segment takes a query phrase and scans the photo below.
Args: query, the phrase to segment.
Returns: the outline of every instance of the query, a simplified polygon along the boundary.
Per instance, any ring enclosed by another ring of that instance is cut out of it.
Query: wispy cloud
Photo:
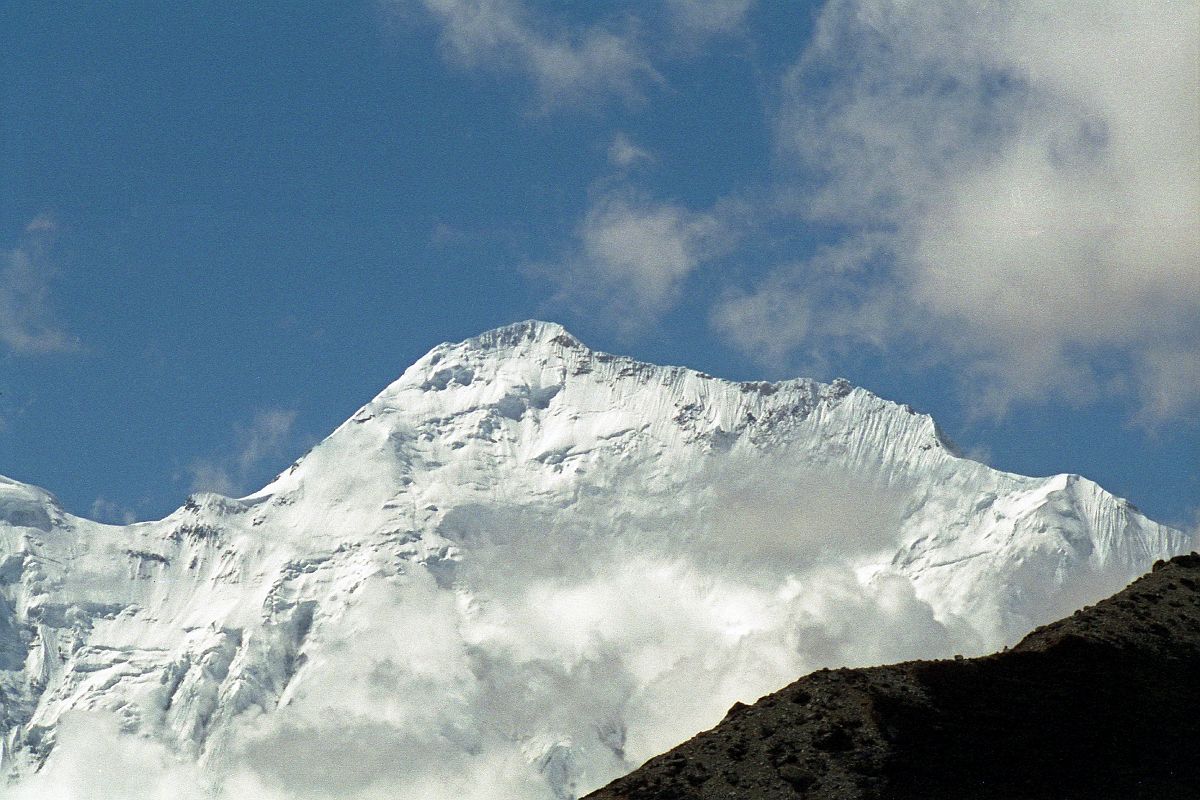
[[[292,442],[292,433],[297,415],[295,410],[270,409],[257,413],[249,423],[236,425],[234,429],[234,446],[231,453],[218,457],[194,459],[187,468],[191,491],[209,491],[227,495],[239,494],[246,489],[246,482],[254,476],[256,470],[265,463],[286,456],[288,447]]]
[[[28,224],[15,247],[0,256],[0,344],[19,356],[77,351],[80,347],[79,340],[70,334],[57,318],[51,299],[50,283],[55,271],[48,255],[49,241],[58,228],[49,216],[39,216]]]
[[[238,494],[235,481],[228,461],[222,459],[208,458],[199,458],[193,460],[186,469],[189,475],[189,490],[194,492],[205,491],[230,496]]]
[[[759,362],[781,371],[799,367],[823,371],[830,355],[867,342],[881,347],[888,337],[888,320],[894,317],[893,297],[879,277],[879,265],[891,257],[886,236],[858,235],[818,249],[812,257],[776,269],[750,289],[730,289],[715,303],[711,315],[712,326],[738,348],[753,355]]]
[[[662,80],[643,52],[632,18],[619,25],[596,25],[585,28],[556,26],[547,15],[533,13],[517,0],[420,0],[395,4],[398,9],[421,8],[437,22],[441,31],[440,42],[449,60],[466,67],[519,72],[531,79],[544,106],[590,102],[597,96],[614,96],[627,99],[641,97],[644,85]]]
[[[540,266],[536,269],[559,285],[558,300],[569,305],[584,305],[592,312],[600,312],[617,329],[630,333],[651,322],[677,302],[687,278],[701,263],[727,252],[735,237],[735,231],[720,211],[692,211],[679,204],[645,200],[626,193],[608,194],[594,200],[578,229],[576,247],[555,267]]]
[[[124,506],[101,495],[96,498],[90,507],[90,517],[95,520],[108,523],[128,525],[136,521],[137,515],[135,511]]]
[[[650,163],[654,161],[653,155],[647,150],[634,144],[625,133],[618,132],[614,137],[607,151],[609,163],[618,168],[626,169],[641,163]]]
[[[665,9],[675,31],[694,44],[699,44],[711,36],[732,33],[742,29],[748,12],[754,4],[753,0],[665,0]]]
[[[749,293],[731,297],[715,312],[716,323],[749,349],[761,343],[745,333],[768,326],[781,337],[775,348],[822,346],[848,336],[899,351],[915,343],[957,365],[981,413],[1001,413],[1013,403],[1060,397],[1081,402],[1103,393],[1130,392],[1140,399],[1146,421],[1191,413],[1200,401],[1200,200],[1200,8],[1193,3],[1053,2],[1026,0],[998,5],[882,0],[832,0],[823,11],[812,43],[787,76],[776,124],[780,152],[795,157],[806,218],[886,241],[887,259],[863,251],[859,267],[829,271],[806,264],[785,266]]]

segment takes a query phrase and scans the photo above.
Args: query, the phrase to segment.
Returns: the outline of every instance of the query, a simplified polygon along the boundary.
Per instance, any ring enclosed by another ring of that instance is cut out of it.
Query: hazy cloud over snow
[[[558,298],[569,303],[586,303],[590,309],[601,311],[615,327],[629,332],[652,321],[679,300],[684,280],[703,262],[729,251],[735,232],[719,212],[695,212],[675,203],[648,201],[622,194],[602,196],[593,202],[577,232],[577,246],[560,267],[538,267],[562,287]]]
[[[805,217],[887,239],[887,262],[830,271],[808,264],[785,266],[753,290],[728,297],[715,313],[716,324],[749,350],[758,344],[755,331],[771,325],[794,348],[853,337],[894,349],[914,342],[960,364],[981,410],[1000,413],[1010,404],[1055,395],[1081,401],[1102,392],[1134,393],[1148,421],[1195,409],[1200,393],[1200,199],[1200,6],[1194,3],[1048,2],[1028,0],[999,4],[881,0],[832,0],[822,13],[814,40],[787,76],[776,124],[779,148],[794,158],[807,195]],[[832,312],[821,298],[840,297]]]
[[[472,543],[462,559],[451,564],[453,584],[416,562],[393,574],[365,560],[341,603],[319,605],[305,639],[303,667],[288,686],[286,700],[266,715],[249,709],[209,739],[207,760],[198,767],[137,736],[117,736],[116,719],[93,714],[71,716],[44,771],[21,782],[14,797],[101,800],[183,797],[336,800],[563,800],[596,788],[720,719],[734,701],[751,701],[816,668],[978,652],[993,643],[955,617],[939,618],[906,578],[885,571],[873,576],[857,574],[855,563],[898,546],[898,522],[915,488],[887,484],[882,475],[834,479],[805,461],[772,456],[736,458],[707,467],[702,484],[713,490],[689,510],[630,514],[619,537],[607,525],[609,496],[580,493],[574,516],[538,502],[455,506],[440,522],[441,533]]]
[[[80,346],[77,338],[70,335],[56,317],[50,297],[50,280],[55,272],[47,257],[49,238],[57,229],[50,217],[40,216],[28,223],[20,240],[14,248],[0,255],[0,343],[12,352],[22,355],[77,351]]]
[[[641,50],[632,22],[620,27],[593,26],[579,31],[554,27],[550,20],[533,13],[517,0],[420,0],[421,7],[436,20],[441,29],[441,42],[448,57],[463,66],[520,71],[535,83],[544,104],[581,102],[598,93],[627,98],[639,97],[644,83],[659,81],[659,76]],[[401,3],[401,9],[411,4]]]
[[[15,785],[9,785],[4,796],[10,800],[166,800],[198,800],[213,796],[204,789],[205,782],[198,768],[180,762],[162,745],[119,733],[119,720],[116,715],[97,712],[71,712],[64,716],[58,732],[58,742],[47,768]]]
[[[249,424],[236,426],[234,431],[235,451],[227,456],[194,460],[188,467],[191,491],[209,491],[227,495],[235,495],[246,489],[245,483],[259,466],[271,460],[286,456],[297,412],[293,410],[269,409],[257,413]]]

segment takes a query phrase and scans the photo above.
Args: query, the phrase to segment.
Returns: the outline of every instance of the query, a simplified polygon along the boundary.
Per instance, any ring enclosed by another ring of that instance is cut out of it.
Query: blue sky
[[[838,0],[826,3],[523,3],[516,0],[428,0],[390,3],[6,4],[0,14],[3,104],[0,141],[0,473],[49,488],[74,512],[114,521],[165,515],[197,488],[242,494],[262,485],[434,345],[527,317],[558,319],[593,347],[739,379],[839,376],[932,414],[964,449],[1000,468],[1031,474],[1080,471],[1164,521],[1192,525],[1200,497],[1200,114],[1197,4],[1017,0],[1004,4]]]

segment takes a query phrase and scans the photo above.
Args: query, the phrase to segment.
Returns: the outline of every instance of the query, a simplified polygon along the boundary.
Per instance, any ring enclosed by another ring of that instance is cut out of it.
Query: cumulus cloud
[[[768,585],[748,585],[737,576],[716,576],[681,553],[667,561],[623,554],[604,569],[580,570],[569,578],[521,575],[502,590],[497,581],[457,597],[420,569],[399,580],[366,579],[347,614],[313,626],[308,660],[282,704],[268,715],[245,715],[199,766],[150,741],[118,732],[115,718],[97,714],[69,717],[47,766],[12,789],[17,800],[153,800],[169,797],[280,800],[499,800],[564,800],[592,790],[720,719],[733,701],[751,701],[814,668],[958,652],[971,644],[916,597],[907,581],[890,576],[866,585],[846,568],[825,564]]]
[[[1200,388],[1194,354],[1200,350],[1200,67],[1200,7],[1193,3],[1132,3],[1122,0],[1085,4],[1023,0],[1002,4],[912,3],[895,0],[832,0],[822,12],[813,41],[786,77],[776,128],[780,150],[800,167],[806,218],[884,240],[891,253],[882,266],[865,252],[858,275],[809,262],[783,267],[753,290],[727,298],[714,315],[718,326],[752,349],[755,326],[777,326],[783,347],[822,346],[845,335],[897,350],[914,343],[958,363],[982,411],[1001,412],[1011,404],[1055,395],[1080,402],[1105,391],[1137,394],[1146,420],[1179,415],[1195,408]],[[828,297],[839,298],[837,312],[820,311]]]
[[[734,242],[735,230],[724,211],[693,211],[677,203],[649,201],[621,193],[600,196],[591,205],[577,231],[577,245],[557,267],[540,266],[534,269],[562,287],[556,299],[569,305],[586,306],[590,313],[600,313],[619,330],[629,333],[653,321],[678,301],[687,278],[701,263],[727,252]]]
[[[518,0],[420,0],[419,6],[440,25],[442,46],[449,60],[468,68],[485,68],[517,71],[532,80],[542,101],[546,105],[589,101],[598,96],[615,96],[628,99],[640,97],[644,85],[661,80],[643,53],[632,20],[620,27],[597,25],[581,29],[555,28],[549,19],[532,13]],[[401,3],[400,8],[411,8],[411,3]]]
[[[47,256],[50,238],[57,229],[53,219],[40,215],[29,223],[16,246],[0,256],[0,343],[18,355],[32,355],[79,350],[78,338],[69,334],[56,317],[50,297],[50,283],[55,271]]]
[[[239,424],[234,427],[235,452],[220,457],[195,459],[188,467],[191,491],[209,491],[227,495],[233,495],[247,488],[245,484],[264,463],[286,456],[297,414],[294,410],[268,409],[255,414],[249,424]]]
[[[599,536],[585,526],[549,525],[538,509],[471,508],[447,517],[441,531],[454,540],[468,543],[470,554],[447,581],[472,588],[474,615],[466,633],[475,648],[499,650],[515,664],[586,665],[607,675],[605,693],[588,700],[596,718],[610,720],[630,767],[717,721],[735,700],[749,701],[821,666],[875,663],[921,655],[977,651],[987,646],[974,631],[954,619],[937,619],[929,605],[917,598],[907,578],[856,573],[855,566],[894,551],[911,489],[887,486],[882,479],[836,480],[815,466],[779,459],[727,460],[699,477],[712,493],[681,519],[675,510],[662,519],[627,519],[620,537]],[[581,497],[571,517],[604,519],[605,512]],[[567,713],[560,738],[587,743],[588,733],[572,726]],[[540,686],[550,679],[544,674],[526,685]],[[562,713],[546,709],[534,717]]]

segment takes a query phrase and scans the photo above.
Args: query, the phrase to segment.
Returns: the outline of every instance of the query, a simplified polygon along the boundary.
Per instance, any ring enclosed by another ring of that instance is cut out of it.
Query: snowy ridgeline
[[[590,351],[558,325],[530,322],[436,348],[273,483],[242,500],[200,494],[164,520],[114,527],[70,516],[42,490],[0,479],[0,744],[11,797],[136,797],[571,798],[593,789],[717,721],[735,700],[750,701],[817,667],[985,652],[1119,588],[1158,558],[1191,548],[1190,542],[1079,476],[1032,478],[1002,473],[956,455],[929,418],[842,382],[736,383]]]

